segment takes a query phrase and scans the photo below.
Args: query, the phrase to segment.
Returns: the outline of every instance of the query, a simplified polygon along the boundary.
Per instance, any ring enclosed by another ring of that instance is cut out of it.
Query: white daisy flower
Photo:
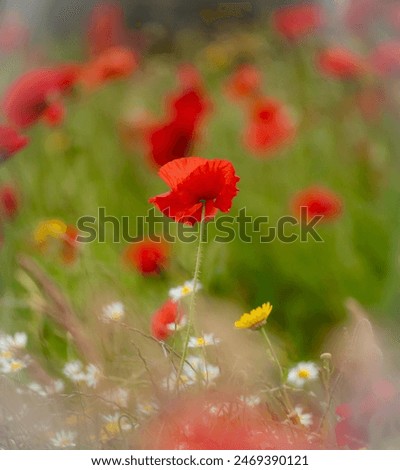
[[[55,435],[51,440],[51,442],[54,447],[63,448],[75,447],[76,445],[75,441],[76,435],[76,433],[69,431],[64,431],[64,430],[55,434]]]
[[[63,370],[64,375],[69,378],[72,382],[77,383],[86,383],[87,386],[91,388],[95,388],[101,376],[101,373],[99,368],[93,364],[88,364],[84,370],[82,363],[78,360],[66,363]]]
[[[59,379],[57,380],[55,380],[52,385],[47,387],[48,392],[51,393],[60,393],[65,390],[64,389],[65,386],[63,381]]]
[[[180,390],[195,383],[195,380],[191,377],[190,377],[183,371],[180,376],[179,383],[179,387],[178,384],[178,380],[176,371],[173,371],[170,375],[162,380],[161,385],[163,389],[173,392],[178,387]]]
[[[9,335],[1,334],[0,337],[0,358],[11,359],[17,350],[21,350],[25,348],[27,343],[27,337],[26,333],[22,332],[18,332],[13,335]]]
[[[314,381],[318,378],[319,374],[319,370],[316,364],[312,362],[299,362],[296,366],[289,370],[287,382],[292,385],[299,388],[303,386],[306,382]]]
[[[106,391],[103,395],[103,398],[108,401],[112,403],[113,406],[120,408],[127,408],[128,404],[129,397],[129,393],[126,389],[119,387],[117,388]]]
[[[143,417],[147,417],[152,415],[156,413],[159,409],[159,408],[158,404],[154,401],[146,401],[148,402],[144,402],[138,403],[136,408],[137,410],[138,415],[142,416]]]
[[[182,316],[178,323],[170,323],[166,325],[167,329],[174,332],[178,331],[182,329],[186,326],[187,322],[187,318],[184,316]]]
[[[64,384],[62,380],[55,380],[53,383],[45,386],[43,386],[35,382],[28,384],[27,388],[34,393],[40,396],[45,397],[49,395],[52,395],[56,393],[60,393],[64,388]]]
[[[14,349],[23,349],[26,347],[27,343],[27,334],[24,332],[18,332],[13,335],[15,336],[9,335],[7,337],[7,339],[11,348]]]
[[[27,358],[23,359],[12,358],[10,359],[0,358],[0,373],[8,374],[12,374],[17,373],[24,369],[28,366],[28,360]]]
[[[187,281],[181,286],[175,287],[170,289],[169,292],[169,296],[173,301],[177,301],[186,296],[191,294],[193,292],[194,286],[194,280],[190,280],[192,281]],[[202,288],[202,287],[201,283],[197,282],[196,285],[196,292]]]
[[[85,381],[89,388],[94,388],[98,385],[97,384],[101,377],[101,372],[99,368],[93,364],[89,364],[86,368],[86,370]]]
[[[101,318],[103,322],[107,323],[120,321],[124,316],[125,314],[125,310],[124,306],[122,302],[114,302],[110,304],[103,307],[102,314]]]
[[[221,340],[219,338],[215,338],[213,333],[209,333],[199,337],[193,337],[189,338],[188,348],[197,348],[205,346],[214,345],[218,344]]]
[[[206,363],[203,358],[195,356],[189,356],[186,361],[183,368],[183,374],[188,377],[191,381],[195,382],[200,380],[205,382],[209,384],[215,381],[219,377],[220,373],[219,367]]]
[[[132,425],[123,417],[121,417],[120,413],[116,413],[112,415],[101,416],[105,422],[104,429],[108,436],[109,437],[113,437],[117,435],[122,431],[128,431],[132,429]]]
[[[303,413],[303,408],[300,406],[296,406],[294,409],[299,419],[301,424],[306,427],[310,427],[311,426],[313,422],[313,418],[311,413]]]
[[[28,384],[27,388],[31,391],[38,395],[43,397],[47,396],[47,394],[43,387],[39,384],[35,382],[31,382],[33,383]]]
[[[77,383],[82,382],[85,380],[85,376],[82,363],[78,360],[75,361],[67,362],[64,367],[63,370],[64,375],[72,381],[72,382]]]
[[[261,400],[259,396],[255,395],[251,395],[245,396],[243,395],[239,398],[241,402],[243,402],[246,406],[250,407],[254,407],[258,406],[261,402]]]

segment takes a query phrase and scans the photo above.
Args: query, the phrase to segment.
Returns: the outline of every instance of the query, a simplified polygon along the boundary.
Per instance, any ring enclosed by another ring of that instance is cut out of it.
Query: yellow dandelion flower
[[[257,329],[264,325],[272,310],[272,306],[269,302],[263,304],[263,305],[252,310],[248,313],[244,313],[239,320],[235,321],[235,327],[241,329]]]
[[[67,230],[67,225],[63,221],[56,219],[51,219],[49,220],[45,220],[40,222],[37,226],[34,232],[34,239],[37,244],[40,245],[44,244],[48,238],[52,238],[59,239],[64,237]]]

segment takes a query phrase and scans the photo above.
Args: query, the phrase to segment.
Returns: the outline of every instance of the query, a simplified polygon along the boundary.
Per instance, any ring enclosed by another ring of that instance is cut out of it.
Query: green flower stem
[[[270,353],[273,359],[279,370],[281,382],[283,383],[284,375],[282,367],[278,358],[271,343],[267,333],[265,327],[261,327],[261,332],[267,343],[269,350]]]
[[[193,288],[190,299],[188,318],[188,322],[186,334],[184,341],[183,350],[180,363],[178,370],[177,377],[177,387],[179,390],[180,378],[186,358],[188,350],[188,346],[191,332],[192,328],[195,311],[195,304],[196,292],[199,281],[200,269],[204,242],[205,224],[205,218],[206,206],[204,202],[203,203],[201,218],[199,225],[199,239],[196,257],[195,269],[193,279]]]
[[[263,336],[266,341],[269,351],[274,362],[279,370],[281,384],[279,388],[282,395],[283,401],[287,409],[287,412],[291,420],[294,424],[298,424],[298,420],[297,415],[294,410],[293,406],[285,388],[284,381],[284,376],[283,369],[277,356],[270,340],[267,333],[265,325],[260,329]]]

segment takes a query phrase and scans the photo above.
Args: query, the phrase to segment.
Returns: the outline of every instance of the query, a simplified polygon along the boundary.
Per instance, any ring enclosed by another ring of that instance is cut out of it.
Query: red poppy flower
[[[188,157],[171,161],[159,169],[159,176],[172,188],[169,192],[153,197],[149,201],[167,216],[172,218],[179,222],[191,225],[201,220],[204,203],[205,205],[205,218],[214,217],[219,209],[223,212],[229,212],[232,202],[238,191],[236,184],[240,178],[236,176],[234,166],[228,160],[210,160],[197,157]]]
[[[175,325],[177,325],[181,322],[182,318],[182,314],[178,307],[177,303],[171,300],[168,300],[156,311],[152,317],[151,322],[151,332],[153,336],[157,339],[161,341],[165,340],[173,334],[175,329]]]
[[[138,61],[136,56],[130,49],[122,47],[112,47],[103,52],[91,61],[84,67],[82,69],[79,80],[85,87],[92,89],[97,87],[108,81],[115,79],[128,77],[135,71],[138,65]]]
[[[60,125],[63,121],[65,116],[65,109],[62,103],[58,102],[56,102],[49,105],[45,111],[44,110],[43,116],[43,120],[51,127]]]
[[[124,14],[120,4],[100,3],[95,6],[91,13],[87,30],[87,35],[90,53],[93,55],[98,55],[110,48],[124,44],[126,33],[126,29],[124,23]]]
[[[144,275],[148,275],[159,274],[166,267],[168,260],[168,247],[163,243],[156,242],[149,240],[145,240],[139,243],[132,244],[125,250],[124,257],[126,261]]]
[[[28,138],[19,134],[12,128],[4,126],[0,126],[0,162],[5,161],[16,153],[21,150],[26,146],[28,142]]]
[[[185,90],[169,98],[167,106],[170,114],[173,121],[178,121],[181,127],[187,127],[190,129],[198,125],[209,109],[210,105],[208,101],[200,90],[195,89],[191,89]]]
[[[253,152],[261,156],[276,150],[290,142],[294,137],[296,133],[296,126],[289,112],[285,106],[277,100],[268,98],[264,98],[255,102],[252,108],[252,113],[249,124],[244,135],[244,143]]]
[[[370,62],[373,68],[378,74],[383,76],[394,75],[399,75],[400,71],[400,41],[387,41],[380,44],[374,49],[370,57]]]
[[[0,218],[12,219],[16,214],[19,207],[19,203],[18,196],[15,189],[9,185],[4,186],[0,187]]]
[[[12,84],[6,92],[3,102],[3,109],[7,118],[13,125],[23,128],[27,127],[35,123],[42,118],[48,108],[54,101],[58,100],[61,94],[66,93],[70,90],[75,82],[77,75],[77,67],[73,66],[64,66],[57,68],[44,68],[31,71],[23,75]]]
[[[300,192],[293,198],[292,205],[293,212],[297,216],[301,216],[301,208],[303,207],[307,208],[307,217],[310,219],[316,216],[322,216],[324,220],[332,220],[338,217],[342,211],[342,201],[337,195],[328,189],[324,188],[325,187],[314,186]]]
[[[194,126],[189,126],[189,123],[182,124],[180,120],[173,120],[173,121],[154,127],[148,135],[148,140],[150,159],[156,166],[160,167],[173,160],[178,158],[182,158],[188,156],[192,150],[196,136]]]
[[[219,391],[205,393],[187,396],[181,395],[178,400],[171,401],[146,425],[141,428],[141,438],[144,449],[226,450],[245,450],[322,449],[323,445],[320,439],[310,433],[303,427],[297,427],[271,420],[265,407],[249,407],[236,395]]]
[[[262,81],[261,71],[252,65],[246,64],[237,69],[228,80],[226,87],[227,93],[230,98],[234,100],[250,97],[258,93],[260,89]]]
[[[153,127],[148,134],[147,139],[149,159],[159,167],[175,159],[186,157],[191,153],[195,140],[199,134],[199,130],[203,119],[211,107],[209,100],[206,97],[202,88],[202,81],[199,72],[193,66],[187,65],[178,69],[178,76],[181,86],[180,90],[167,98],[166,109],[167,107],[167,119]]]
[[[339,47],[331,47],[321,52],[317,57],[317,66],[321,73],[333,78],[340,79],[350,79],[359,77],[365,74],[367,70],[366,64],[363,58],[346,49]]]
[[[324,12],[321,6],[314,4],[300,4],[281,8],[275,11],[272,18],[274,26],[279,33],[288,39],[293,40],[297,40],[304,36],[314,32],[322,26],[325,23]]]

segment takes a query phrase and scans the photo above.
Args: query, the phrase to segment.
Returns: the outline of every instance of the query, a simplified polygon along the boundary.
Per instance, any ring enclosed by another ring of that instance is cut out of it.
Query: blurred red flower
[[[65,116],[65,109],[62,103],[60,102],[57,102],[53,103],[44,111],[43,116],[43,120],[51,127],[60,125],[63,121]]]
[[[291,141],[294,137],[296,133],[296,126],[286,106],[277,100],[270,98],[262,98],[254,103],[251,109],[250,121],[244,135],[244,143],[252,152],[261,156],[276,150]]]
[[[19,199],[16,191],[14,187],[10,185],[5,185],[0,187],[0,219],[10,219],[14,218],[17,213],[19,206]]]
[[[302,38],[304,36],[314,32],[322,26],[325,22],[324,11],[320,5],[314,4],[300,4],[298,5],[289,6],[278,9],[274,12],[272,18],[275,29],[282,35],[288,39],[295,40]]]
[[[159,169],[159,176],[172,188],[169,192],[153,197],[149,201],[167,216],[178,222],[191,225],[201,220],[203,205],[205,203],[205,218],[214,217],[218,209],[225,213],[231,209],[232,201],[238,191],[236,184],[240,179],[235,173],[235,169],[229,161],[216,159],[212,160],[195,157],[188,157],[171,161]]]
[[[112,47],[123,45],[126,39],[126,30],[124,22],[124,14],[121,6],[117,3],[98,3],[93,9],[90,16],[87,31],[87,35],[89,50],[92,55],[98,55]]]
[[[367,72],[367,65],[362,57],[344,48],[337,46],[325,49],[317,55],[317,66],[320,72],[330,77],[338,79],[349,79],[356,78],[363,75]]]
[[[124,251],[124,260],[144,275],[151,275],[158,274],[165,269],[168,262],[168,247],[165,243],[157,242],[150,240],[145,240],[139,243],[133,243]]]
[[[400,71],[400,41],[387,41],[379,44],[372,52],[370,56],[370,61],[371,65],[376,72],[380,75],[384,76],[393,75],[399,75]]]
[[[186,70],[186,78],[181,77],[180,80],[184,82],[185,87],[177,93],[167,98],[167,120],[153,127],[148,135],[147,141],[149,148],[150,160],[159,167],[175,159],[180,158],[187,157],[192,150],[196,138],[197,138],[202,120],[210,108],[210,104],[201,88],[201,82],[199,77],[193,77],[197,73],[193,70]],[[188,74],[192,75],[190,78]]]
[[[335,193],[328,189],[321,186],[314,186],[299,192],[292,200],[292,207],[293,213],[297,216],[301,216],[301,208],[303,207],[307,208],[307,218],[311,219],[315,216],[323,216],[322,221],[334,220],[342,213],[342,201]]]
[[[185,157],[190,153],[193,147],[195,138],[196,138],[195,129],[193,125],[190,127],[187,122],[182,124],[180,120],[174,120],[165,124],[160,124],[152,128],[148,136],[148,142],[150,149],[150,157],[152,161],[156,166],[160,167],[173,160]]]
[[[340,420],[335,427],[336,440],[339,447],[346,447],[352,449],[358,449],[368,447],[371,432],[382,437],[390,438],[390,434],[394,434],[400,418],[400,396],[398,391],[392,383],[384,380],[379,380],[371,385],[371,388],[362,396],[350,403],[343,403],[336,408],[336,413]]]
[[[16,153],[24,148],[28,143],[28,138],[17,133],[13,128],[5,126],[0,126],[0,162],[5,161]]]
[[[78,80],[88,89],[93,89],[99,87],[104,83],[111,80],[128,77],[138,68],[138,60],[136,54],[129,49],[119,46],[112,47],[104,51],[84,66],[83,66]]]
[[[170,114],[173,121],[178,121],[182,127],[192,128],[198,125],[211,106],[201,90],[193,88],[191,89],[183,90],[183,91],[169,97],[167,106]]]
[[[303,427],[280,423],[271,419],[267,409],[263,407],[249,407],[238,398],[231,393],[213,391],[189,396],[182,395],[174,401],[169,401],[162,411],[150,421],[148,425],[141,428],[142,447],[146,449],[230,450],[250,449],[257,450],[308,449],[323,449],[323,444],[319,438],[311,434]]]
[[[178,325],[182,319],[182,314],[178,307],[177,303],[171,300],[167,300],[153,315],[151,321],[151,332],[153,337],[161,341],[165,340],[173,334],[175,330],[175,325]]]
[[[259,93],[262,82],[262,76],[260,71],[254,65],[246,64],[241,66],[235,71],[232,74],[229,78],[226,84],[226,90],[229,97],[234,100],[251,97]]]
[[[66,264],[70,264],[74,262],[77,258],[78,252],[78,243],[77,239],[79,234],[79,232],[76,227],[72,225],[68,225],[64,237],[62,238],[61,251],[61,257],[62,261]]]
[[[73,65],[67,65],[56,68],[46,68],[36,69],[26,73],[14,82],[6,91],[3,101],[3,109],[6,117],[11,123],[17,127],[24,128],[32,125],[42,118],[48,108],[64,94],[70,91],[76,80],[78,71],[78,67]]]

